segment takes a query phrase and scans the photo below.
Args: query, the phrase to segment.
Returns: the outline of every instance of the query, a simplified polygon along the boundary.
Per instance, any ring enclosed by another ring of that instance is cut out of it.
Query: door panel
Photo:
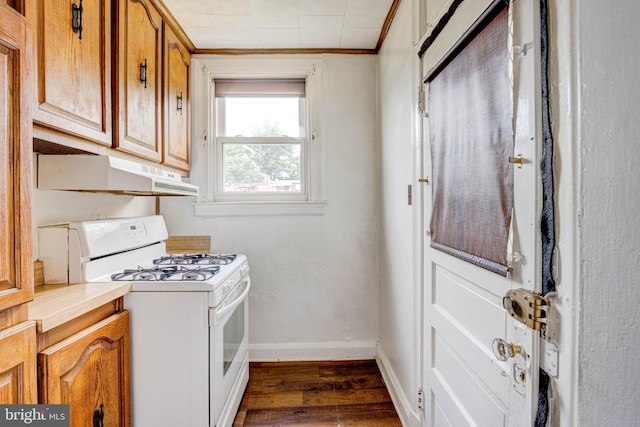
[[[129,313],[125,311],[114,315],[38,353],[38,363],[43,376],[39,381],[39,403],[70,404],[70,426],[91,426],[97,411],[104,416],[104,425],[124,427],[130,427],[130,378]]]
[[[432,205],[431,194],[427,186],[424,198],[424,270],[425,284],[424,317],[424,350],[425,426],[530,426],[536,413],[538,365],[538,335],[511,318],[502,307],[502,298],[509,289],[518,288],[535,289],[539,285],[540,253],[538,216],[540,209],[537,199],[539,183],[538,163],[540,134],[539,127],[539,21],[538,5],[532,0],[512,2],[509,15],[512,38],[509,43],[527,47],[526,55],[511,54],[512,88],[514,92],[514,157],[521,153],[526,160],[522,167],[514,166],[513,250],[521,260],[513,263],[510,275],[506,278],[431,248],[428,229]],[[493,354],[492,344],[495,337],[523,346],[524,353],[501,363]],[[429,123],[424,120],[423,176],[432,176],[429,140]],[[436,53],[427,51],[423,64],[427,73],[430,64],[439,63],[441,50],[435,49]],[[459,28],[453,32],[461,33]]]
[[[30,80],[32,63],[30,51],[31,31],[24,18],[8,7],[0,3],[0,310],[15,306],[33,299],[33,260],[31,218],[31,161],[32,157],[31,110],[32,97]]]
[[[166,110],[164,115],[165,125],[163,163],[188,171],[190,167],[190,129],[189,88],[190,54],[169,27],[165,24],[164,55],[165,76],[164,74],[165,88],[163,105]]]
[[[83,3],[79,21],[82,30],[74,32],[72,25],[72,6],[80,3],[75,0],[39,0],[37,4],[37,32],[36,45],[38,60],[38,106],[34,114],[34,120],[46,126],[51,126],[61,131],[75,134],[109,146],[112,142],[111,125],[111,39],[110,23],[111,2],[107,0],[88,1]]]
[[[433,363],[433,369],[436,374],[436,378],[465,419],[465,424],[473,425],[504,426],[506,408],[494,400],[493,395],[482,380],[471,371],[465,359],[466,355],[458,353],[448,345],[449,338],[437,333],[434,342],[435,351]]]
[[[119,149],[155,161],[161,161],[161,130],[162,20],[160,15],[150,2],[143,0],[128,0],[119,2],[117,16],[119,27],[119,43],[117,59],[118,86],[116,90],[118,99],[114,106],[118,120],[117,133],[113,143]]]
[[[35,322],[29,321],[7,329],[0,331],[0,348],[2,348],[2,358],[0,358],[0,404],[35,404],[37,401],[35,353],[36,349],[36,329]]]

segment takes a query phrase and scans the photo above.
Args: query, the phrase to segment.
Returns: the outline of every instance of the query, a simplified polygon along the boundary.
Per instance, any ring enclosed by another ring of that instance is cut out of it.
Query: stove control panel
[[[132,222],[130,223],[125,223],[120,226],[123,237],[127,238],[131,237],[135,238],[146,237],[147,233],[145,226],[143,222]]]

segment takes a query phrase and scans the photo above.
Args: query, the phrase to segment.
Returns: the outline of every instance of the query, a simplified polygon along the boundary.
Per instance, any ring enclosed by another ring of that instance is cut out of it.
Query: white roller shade
[[[288,78],[286,79],[214,79],[215,94],[216,98],[225,97],[297,97],[301,98],[305,97],[305,78]]]

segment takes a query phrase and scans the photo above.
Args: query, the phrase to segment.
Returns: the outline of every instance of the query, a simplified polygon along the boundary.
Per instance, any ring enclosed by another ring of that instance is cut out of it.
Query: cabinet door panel
[[[72,27],[73,5],[80,5],[79,0],[38,0],[37,11],[37,24],[38,28],[36,41],[38,60],[38,107],[34,114],[34,119],[37,123],[86,138],[110,146],[112,142],[111,123],[111,49],[110,24],[111,2],[107,0],[86,0],[82,2],[82,13],[77,12],[77,23],[81,24],[81,31],[74,32]]]
[[[162,18],[153,6],[145,0],[125,0],[119,3],[118,12],[119,31],[118,70],[118,88],[117,117],[119,117],[117,136],[114,141],[117,148],[127,152],[159,162],[161,158],[161,86]]]
[[[30,33],[24,19],[6,6],[0,3],[0,310],[31,300],[33,296],[33,272],[31,234],[31,210],[30,206],[31,192],[31,119],[29,81],[31,69],[31,56],[27,54],[26,49],[30,42]]]
[[[35,355],[36,349],[36,335],[35,322],[31,321],[22,323],[14,327],[0,331],[0,346],[2,353],[0,360],[0,404],[35,404],[37,400]]]
[[[165,24],[164,54],[165,72],[164,76],[165,86],[163,105],[165,109],[164,157],[163,162],[171,166],[188,171],[190,167],[190,120],[189,97],[189,84],[190,54],[180,42],[172,30]]]
[[[38,354],[38,361],[42,374],[39,384],[39,399],[41,403],[65,403],[70,405],[70,425],[80,427],[92,425],[96,411],[103,414],[104,426],[130,426],[129,325],[128,311],[112,316],[81,332],[45,350]]]

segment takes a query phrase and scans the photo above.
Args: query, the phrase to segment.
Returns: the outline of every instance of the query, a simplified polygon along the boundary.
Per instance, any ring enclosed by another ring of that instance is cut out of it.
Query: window
[[[216,123],[216,136],[217,172],[215,176],[216,199],[225,201],[240,200],[307,200],[307,144],[306,83],[304,78],[284,79],[214,79]]]
[[[192,59],[192,69],[198,71],[194,74],[193,97],[193,125],[196,130],[193,148],[194,165],[190,179],[202,189],[194,208],[196,216],[323,215],[326,207],[325,194],[325,142],[323,138],[322,59],[315,57],[254,57],[216,56]]]

